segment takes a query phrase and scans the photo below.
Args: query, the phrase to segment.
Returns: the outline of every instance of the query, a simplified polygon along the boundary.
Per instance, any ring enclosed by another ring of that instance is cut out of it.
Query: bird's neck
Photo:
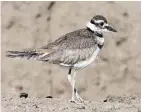
[[[97,37],[103,38],[103,34],[102,34],[101,30],[100,30],[93,24],[89,22],[88,22],[86,26],[88,30],[95,34]]]
[[[97,37],[102,38],[103,38],[103,34],[97,31],[95,31],[91,29],[88,27],[87,26],[87,30],[88,30],[97,36]]]

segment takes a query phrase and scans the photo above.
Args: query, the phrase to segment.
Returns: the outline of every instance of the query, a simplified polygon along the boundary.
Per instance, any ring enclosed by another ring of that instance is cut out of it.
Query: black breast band
[[[100,45],[99,43],[98,46],[101,50],[104,44]]]
[[[88,27],[87,26],[87,30],[88,30],[93,33],[97,36],[101,38],[103,38],[103,34],[101,33],[95,32]]]

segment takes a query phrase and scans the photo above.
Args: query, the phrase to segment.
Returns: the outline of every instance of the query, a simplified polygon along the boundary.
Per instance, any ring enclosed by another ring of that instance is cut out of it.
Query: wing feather
[[[93,48],[78,49],[68,50],[70,49],[64,50],[57,50],[57,51],[50,54],[42,58],[43,61],[48,60],[49,60],[49,62],[56,64],[62,64],[60,63],[66,64],[71,66],[75,64],[76,63],[83,61],[91,57],[94,51],[95,51],[95,47],[91,47]]]
[[[81,30],[77,30],[73,32],[67,34],[61,37],[54,42],[49,44],[47,46],[41,47],[44,49],[80,49],[89,48],[95,45],[97,41],[95,35],[91,32],[85,29],[79,29]]]
[[[49,60],[49,62],[57,64],[66,64],[72,66],[76,63],[87,59],[87,58],[91,57],[96,48],[97,44],[97,42],[96,38],[94,34],[88,30],[84,29],[81,29],[67,34],[61,37],[54,42],[47,45],[48,46],[41,47],[44,49],[51,49],[55,51],[42,58],[42,60]]]

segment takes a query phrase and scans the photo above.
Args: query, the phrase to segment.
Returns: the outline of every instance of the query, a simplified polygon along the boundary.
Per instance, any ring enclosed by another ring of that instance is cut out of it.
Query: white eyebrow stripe
[[[103,22],[106,23],[102,20],[95,20],[96,23],[100,23]]]
[[[109,26],[106,22],[103,26],[103,27],[108,26]]]

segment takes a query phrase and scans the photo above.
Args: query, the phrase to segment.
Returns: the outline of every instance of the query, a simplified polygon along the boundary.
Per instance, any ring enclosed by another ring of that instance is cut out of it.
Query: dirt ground
[[[86,103],[78,104],[76,104],[72,103],[65,99],[55,98],[50,99],[46,98],[35,98],[31,97],[24,99],[26,98],[20,98],[17,96],[13,95],[11,96],[3,96],[2,99],[2,112],[81,112],[79,111],[84,112],[141,112],[141,96],[121,96],[123,97],[115,96],[109,96],[103,101],[90,101]]]
[[[32,2],[1,2],[1,45],[2,49],[1,62],[2,60],[1,74],[2,102],[2,108],[7,112],[9,108],[12,111],[19,111],[17,110],[26,111],[57,111],[57,110],[67,112],[75,110],[80,112],[80,110],[88,112],[87,108],[88,106],[89,111],[104,112],[113,112],[112,109],[116,112],[141,112],[139,105],[141,105],[140,96],[136,96],[136,100],[131,101],[131,103],[122,102],[118,102],[119,99],[129,99],[132,97],[123,97],[126,95],[133,96],[137,94],[141,94],[141,24],[141,2],[105,2],[107,1],[99,2]],[[110,25],[114,27],[119,32],[115,33],[104,33],[105,41],[104,47],[95,63],[77,73],[77,79],[76,86],[80,94],[84,99],[93,101],[84,108],[67,103],[67,102],[71,97],[71,88],[67,78],[68,70],[55,65],[51,65],[35,61],[10,59],[4,56],[7,50],[19,50],[29,48],[39,48],[53,41],[68,32],[85,27],[86,23],[96,14],[100,14],[106,17]],[[18,97],[21,92],[25,92],[29,94],[30,97],[26,99],[19,99]],[[117,99],[112,102],[102,102],[109,95],[113,95],[110,97]],[[45,99],[45,97],[51,95],[54,99]],[[36,103],[39,108],[35,108]]]

